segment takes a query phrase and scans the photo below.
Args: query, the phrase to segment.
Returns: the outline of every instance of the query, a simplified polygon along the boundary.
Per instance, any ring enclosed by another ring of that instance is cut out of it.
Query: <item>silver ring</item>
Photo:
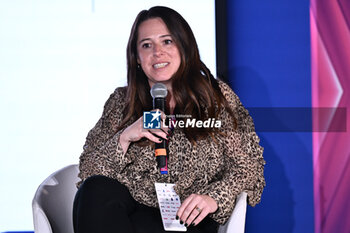
[[[195,208],[200,214],[202,211],[202,209],[197,206]]]

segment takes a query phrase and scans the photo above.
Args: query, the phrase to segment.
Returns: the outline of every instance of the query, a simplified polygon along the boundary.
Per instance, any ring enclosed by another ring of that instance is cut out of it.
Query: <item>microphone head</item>
[[[155,98],[165,98],[167,95],[167,89],[165,85],[161,83],[157,83],[153,85],[150,91],[152,97]]]

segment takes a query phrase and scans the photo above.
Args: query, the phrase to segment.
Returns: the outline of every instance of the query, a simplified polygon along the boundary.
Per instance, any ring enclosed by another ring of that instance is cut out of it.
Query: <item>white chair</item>
[[[77,189],[75,185],[79,180],[78,175],[79,170],[77,165],[70,165],[59,170],[50,175],[38,188],[35,194],[32,204],[34,227],[35,233],[74,233],[73,226],[72,216],[73,202]]]
[[[77,165],[70,165],[57,171],[52,174],[40,184],[36,192],[32,203],[34,227],[36,233],[74,233],[72,219],[72,210],[75,194],[77,190],[75,184],[79,181],[78,174],[79,170]],[[244,233],[247,201],[247,194],[243,192],[237,198],[236,206],[230,218],[226,224],[220,227],[218,233]]]

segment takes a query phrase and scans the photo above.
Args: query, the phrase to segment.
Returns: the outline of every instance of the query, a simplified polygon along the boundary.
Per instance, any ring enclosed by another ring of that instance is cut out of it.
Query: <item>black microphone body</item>
[[[164,112],[165,112],[165,98],[154,98],[153,101],[153,107],[154,109],[158,109]],[[158,165],[159,168],[164,168],[167,164],[167,153],[164,155],[160,155],[156,156],[156,158]],[[166,142],[165,140],[161,138],[162,142],[160,143],[155,143],[155,150],[160,149],[165,149],[165,151],[167,147]]]
[[[165,98],[155,97],[157,98],[153,98],[153,107],[154,109],[158,109],[164,112],[165,112]]]

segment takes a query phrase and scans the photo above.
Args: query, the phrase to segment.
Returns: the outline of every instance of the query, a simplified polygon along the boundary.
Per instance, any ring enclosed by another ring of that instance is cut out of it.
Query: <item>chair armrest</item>
[[[33,200],[32,205],[33,216],[33,220],[35,232],[42,232],[49,233],[53,233],[50,223],[46,215],[42,209],[35,200]]]

